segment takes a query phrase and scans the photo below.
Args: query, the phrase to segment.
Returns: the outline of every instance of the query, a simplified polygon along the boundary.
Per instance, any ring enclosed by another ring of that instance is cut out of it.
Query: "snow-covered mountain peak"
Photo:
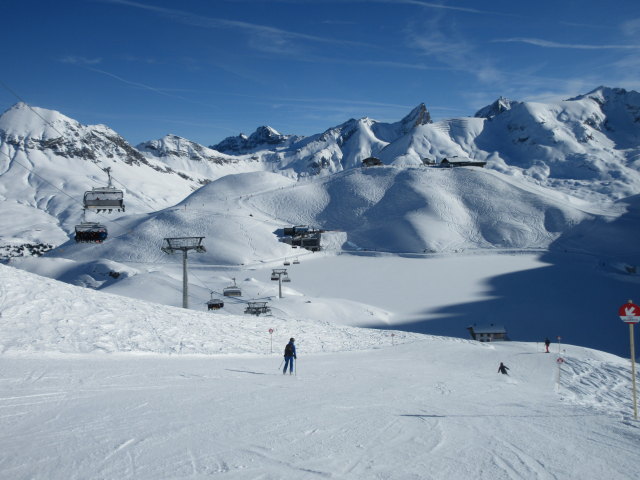
[[[275,129],[269,126],[260,126],[248,137],[242,133],[237,136],[228,137],[219,143],[209,147],[223,153],[239,155],[253,152],[261,150],[273,150],[279,147],[284,147],[303,138],[295,135],[284,135],[280,133]]]
[[[519,102],[513,101],[507,98],[500,96],[496,101],[489,105],[484,107],[476,112],[474,116],[477,118],[485,118],[490,119],[503,112],[511,109],[515,105],[521,104]]]
[[[105,125],[85,125],[56,111],[30,106],[21,102],[8,109],[0,118],[0,142],[26,150],[37,150],[50,153],[57,156],[87,160],[97,162],[103,159],[110,159],[119,158],[129,164],[147,163],[144,157],[116,132]]]
[[[613,88],[601,86],[586,94],[575,97],[564,102],[580,104],[595,102],[597,106],[596,113],[592,115],[592,119],[600,118],[601,122],[587,120],[587,124],[600,131],[615,143],[616,148],[640,151],[640,93],[633,91],[628,91],[622,88]]]
[[[237,160],[210,148],[176,135],[169,134],[159,139],[143,142],[135,147],[142,152],[148,153],[156,157],[162,158],[171,157],[178,157],[195,161],[228,162]]]
[[[82,128],[81,124],[57,111],[37,107],[33,107],[23,102],[18,102],[6,111],[0,117],[0,132],[11,137],[44,139],[57,138],[70,132],[75,132]]]
[[[568,101],[577,101],[585,99],[592,99],[602,105],[607,102],[622,102],[628,104],[638,104],[640,101],[640,93],[633,91],[627,91],[626,89],[613,87],[600,86],[587,93],[568,99]]]
[[[283,135],[273,128],[269,126],[261,126],[256,129],[256,131],[248,138],[254,141],[263,141],[267,143],[279,141]]]

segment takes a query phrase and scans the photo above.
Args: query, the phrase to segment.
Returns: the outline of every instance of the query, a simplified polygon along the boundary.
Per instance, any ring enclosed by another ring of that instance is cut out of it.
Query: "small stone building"
[[[509,340],[505,326],[492,324],[479,326],[475,325],[467,327],[471,335],[472,339],[482,342],[504,341]]]
[[[460,158],[456,156],[451,157],[446,157],[440,161],[440,166],[448,168],[455,167],[468,166],[481,167],[481,168],[485,166],[487,162],[478,161],[474,161],[470,159],[466,158]]]
[[[382,161],[379,159],[375,157],[368,157],[362,161],[362,165],[365,167],[375,166],[379,166],[383,165]]]

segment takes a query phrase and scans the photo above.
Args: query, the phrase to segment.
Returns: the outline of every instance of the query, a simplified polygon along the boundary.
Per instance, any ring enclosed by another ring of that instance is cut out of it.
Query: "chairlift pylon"
[[[110,171],[110,166],[103,169],[108,175],[108,183],[107,187],[93,187],[92,190],[84,192],[84,209],[96,210],[98,212],[110,213],[114,210],[125,212],[125,206],[123,200],[123,191],[112,186]]]

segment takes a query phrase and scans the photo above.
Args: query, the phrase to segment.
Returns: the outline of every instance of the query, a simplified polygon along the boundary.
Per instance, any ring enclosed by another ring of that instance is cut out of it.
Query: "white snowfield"
[[[76,287],[0,265],[0,479],[164,479],[187,478],[279,479],[291,478],[384,479],[637,479],[640,475],[637,453],[640,429],[632,417],[629,362],[613,355],[575,346],[553,344],[549,355],[536,343],[483,344],[460,339],[356,328],[294,318],[221,315],[188,311]],[[296,375],[282,375],[279,367],[285,342],[294,335],[298,354]],[[274,354],[270,353],[268,328],[274,328]],[[509,377],[496,372],[500,361],[509,367]],[[565,360],[558,378],[558,356]]]
[[[640,479],[640,424],[633,419],[630,366],[628,328],[616,316],[618,306],[637,295],[639,255],[637,242],[640,213],[637,113],[640,93],[602,87],[585,96],[552,105],[504,101],[483,109],[485,118],[452,119],[428,125],[424,104],[400,122],[385,124],[368,119],[352,120],[313,137],[288,139],[279,147],[232,157],[172,135],[135,149],[107,126],[85,126],[59,113],[18,104],[0,118],[0,248],[9,251],[26,243],[53,245],[44,257],[13,258],[0,268],[0,479],[131,479],[220,478],[243,479]],[[73,228],[80,221],[83,192],[106,183],[106,165],[125,194],[126,211],[86,215],[108,226],[110,236],[103,244],[75,244]],[[164,237],[203,236],[206,252],[189,254],[189,309],[182,309],[182,257],[160,251]],[[301,224],[323,228],[323,253],[295,250],[277,237],[285,226]],[[503,324],[515,342],[489,344],[423,333],[468,337],[468,325]],[[422,161],[454,156],[487,161],[487,167],[429,168]],[[291,336],[298,347],[297,375],[281,375],[282,350]],[[249,300],[267,301],[273,314],[259,317],[242,314]],[[281,292],[269,274],[298,257]],[[224,299],[224,309],[206,313],[205,302],[215,296]],[[222,297],[222,290],[233,282],[243,290],[240,298]],[[359,169],[363,158],[378,155],[385,165]],[[564,339],[544,354],[544,337]],[[496,372],[500,361],[509,367],[509,377]]]

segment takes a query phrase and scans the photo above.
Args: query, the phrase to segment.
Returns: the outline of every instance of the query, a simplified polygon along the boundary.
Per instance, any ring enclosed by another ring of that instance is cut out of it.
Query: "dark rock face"
[[[403,132],[406,133],[410,131],[413,128],[420,125],[424,125],[432,123],[430,113],[427,109],[425,104],[423,102],[415,108],[405,117],[401,121],[403,128]]]
[[[7,245],[0,246],[0,259],[8,259],[13,257],[36,256],[40,256],[53,248],[52,244],[39,243],[37,244]]]

